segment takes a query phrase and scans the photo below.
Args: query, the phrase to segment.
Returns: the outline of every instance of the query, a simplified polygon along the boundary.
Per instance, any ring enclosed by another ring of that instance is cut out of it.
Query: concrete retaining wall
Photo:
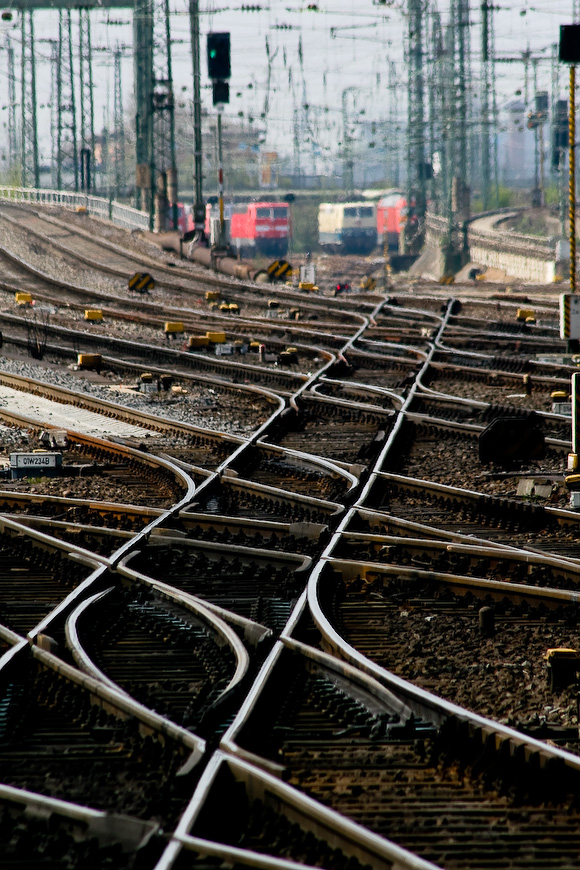
[[[467,226],[467,244],[469,251],[469,259],[481,267],[497,269],[516,279],[533,283],[552,283],[557,275],[566,269],[566,264],[559,264],[556,259],[556,238],[547,239],[510,232],[502,227],[502,223],[517,214],[519,210],[505,209],[499,212],[480,215]],[[436,249],[440,251],[442,246],[448,242],[446,219],[436,215],[428,215],[426,221],[425,245],[432,251]],[[460,240],[454,238],[454,244],[458,244]],[[440,262],[445,262],[442,253]]]

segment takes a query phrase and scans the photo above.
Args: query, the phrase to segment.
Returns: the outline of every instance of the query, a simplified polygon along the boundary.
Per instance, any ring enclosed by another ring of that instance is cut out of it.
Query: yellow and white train
[[[320,203],[318,214],[319,243],[322,248],[334,253],[349,253],[368,254],[377,246],[377,220],[376,205],[364,201],[362,202],[332,203]]]

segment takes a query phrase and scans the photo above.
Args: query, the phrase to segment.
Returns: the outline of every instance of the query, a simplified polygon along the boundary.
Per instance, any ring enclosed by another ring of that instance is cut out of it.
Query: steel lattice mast
[[[33,17],[32,12],[22,10],[21,15],[21,183],[23,187],[39,187],[39,171],[37,127],[36,73]]]
[[[152,213],[150,168],[151,158],[150,154],[152,114],[150,108],[152,104],[152,96],[153,64],[152,60],[153,44],[152,0],[136,0],[134,8],[133,27],[134,62],[134,82],[136,111],[135,118],[137,174],[136,179],[136,206]]]
[[[57,138],[58,134],[59,114],[59,85],[58,81],[60,72],[59,65],[59,41],[54,39],[46,40],[50,45],[50,59],[51,81],[50,102],[51,110],[50,114],[51,134],[51,184],[53,189],[57,189],[58,165]]]
[[[488,0],[483,0],[481,7],[482,19],[481,41],[482,63],[481,119],[481,176],[482,204],[485,211],[489,208],[491,199],[491,162],[490,139],[490,96],[492,84],[492,67],[493,61],[491,53],[490,36],[490,30],[489,26],[491,6]]]
[[[88,8],[80,8],[78,21],[79,33],[79,82],[80,104],[80,143],[81,165],[81,187],[88,192],[94,187],[94,181],[92,168],[94,164],[95,146],[94,121],[94,110],[90,14]]]
[[[15,51],[7,34],[6,39],[6,43],[8,74],[8,104],[9,118],[8,129],[9,165],[14,168],[19,164],[21,157],[21,152],[20,129],[17,117],[16,82],[15,59]]]
[[[153,7],[152,97],[151,108],[152,122],[150,127],[151,141],[150,151],[151,157],[151,183],[159,230],[165,229],[168,204],[172,207],[173,226],[177,225],[177,173],[175,161],[174,103],[171,54],[171,45],[169,4],[168,0],[154,0]]]
[[[195,191],[194,204],[194,218],[195,228],[198,233],[203,233],[205,218],[205,208],[203,198],[202,134],[201,109],[200,39],[199,28],[199,0],[189,0],[190,33],[191,41],[193,84],[193,111],[194,133],[194,187]]]
[[[117,46],[114,53],[114,172],[115,196],[118,197],[126,185],[125,170],[125,138],[123,109],[121,63],[122,55],[121,47]]]
[[[423,221],[426,205],[425,138],[424,80],[423,73],[423,28],[424,0],[408,0],[408,109],[407,152],[407,199],[409,212],[405,230],[405,249],[420,247]]]
[[[59,191],[68,188],[79,190],[79,178],[76,104],[74,82],[72,25],[70,10],[58,13],[58,64],[57,77],[58,113],[57,136],[57,187]],[[65,169],[68,173],[69,182],[65,180]]]
[[[469,175],[468,168],[469,164],[468,153],[468,115],[466,73],[466,59],[469,48],[469,0],[454,0],[452,7],[452,20],[451,25],[454,36],[454,52],[453,89],[455,106],[454,117],[454,133],[455,151],[453,160],[455,193],[455,210],[465,219],[469,213]]]

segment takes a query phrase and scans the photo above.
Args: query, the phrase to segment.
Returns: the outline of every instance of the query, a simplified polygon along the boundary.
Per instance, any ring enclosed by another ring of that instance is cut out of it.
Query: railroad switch
[[[549,648],[546,654],[546,670],[548,683],[550,691],[554,692],[577,682],[580,669],[580,657],[577,650],[570,648]]]

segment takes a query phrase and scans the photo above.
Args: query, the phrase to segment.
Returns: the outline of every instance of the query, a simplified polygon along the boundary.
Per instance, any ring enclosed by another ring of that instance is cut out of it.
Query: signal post
[[[231,77],[230,44],[230,34],[226,32],[213,32],[208,34],[207,43],[208,75],[212,81],[213,105],[217,107],[218,171],[218,184],[220,228],[217,249],[227,248],[227,240],[225,231],[224,208],[223,163],[222,138],[222,116],[224,104],[229,103],[229,84],[227,80]]]

